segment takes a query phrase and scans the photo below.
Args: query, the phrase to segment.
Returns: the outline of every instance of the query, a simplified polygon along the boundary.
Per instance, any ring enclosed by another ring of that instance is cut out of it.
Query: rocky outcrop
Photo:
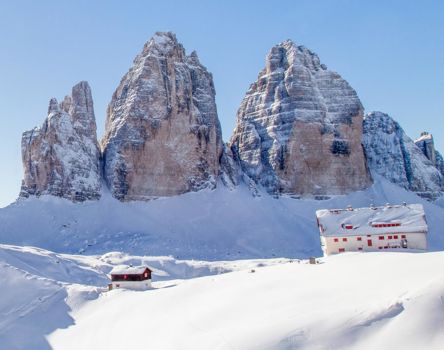
[[[48,110],[48,116],[41,127],[25,132],[22,137],[22,158],[24,170],[24,176],[20,196],[25,197],[33,195],[52,195],[69,199],[73,201],[81,201],[100,198],[101,185],[100,166],[100,153],[96,133],[96,125],[91,90],[87,82],[81,82],[73,87],[71,96],[67,96],[60,105],[55,98],[51,99]]]
[[[442,155],[441,155],[439,151],[436,151],[436,166],[437,168],[443,176],[444,178],[444,159]]]
[[[415,144],[420,148],[423,153],[440,172],[444,177],[444,160],[441,154],[435,149],[433,135],[427,132],[422,132],[420,138],[415,140]]]
[[[420,138],[419,138],[414,141],[416,145],[420,148],[424,155],[431,161],[432,165],[436,167],[437,163],[436,154],[436,149],[435,151],[433,136],[427,132],[422,132]]]
[[[120,200],[144,200],[159,196],[171,196],[208,187],[214,187],[220,171],[220,160],[223,150],[220,124],[218,119],[215,101],[215,92],[212,76],[200,62],[195,52],[187,56],[183,47],[172,33],[156,33],[153,38],[146,43],[141,53],[135,58],[133,66],[122,79],[112,98],[108,108],[105,135],[102,141],[104,156],[104,175],[113,195]]]
[[[363,143],[369,166],[371,171],[384,177],[396,184],[414,192],[426,198],[431,199],[437,198],[441,193],[444,188],[444,177],[435,165],[437,164],[435,150],[430,150],[430,142],[429,138],[424,138],[424,144],[419,140],[420,148],[405,133],[398,123],[386,114],[379,112],[373,112],[365,116],[363,127]],[[424,154],[432,154],[435,164]]]
[[[251,85],[238,111],[237,118],[237,125],[230,143],[244,171],[256,182],[263,186],[270,193],[284,193],[300,195],[310,195],[341,194],[365,188],[371,184],[371,178],[367,168],[361,143],[363,108],[357,94],[339,74],[329,70],[320,61],[318,56],[303,46],[296,46],[292,41],[287,41],[272,48],[266,59],[266,66],[260,73],[256,82]]]

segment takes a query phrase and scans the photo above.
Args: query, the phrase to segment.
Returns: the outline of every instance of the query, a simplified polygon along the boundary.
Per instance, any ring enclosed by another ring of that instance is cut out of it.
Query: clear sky
[[[50,97],[63,98],[78,81],[87,80],[92,87],[99,137],[103,134],[106,107],[123,74],[128,70],[135,56],[155,31],[173,31],[189,53],[193,50],[197,51],[201,61],[213,75],[216,88],[218,109],[224,139],[228,140],[235,125],[236,111],[246,91],[264,65],[264,58],[272,46],[288,38],[313,50],[329,68],[339,72],[357,91],[367,111],[378,110],[391,114],[401,124],[410,137],[415,138],[423,130],[433,132],[437,149],[444,152],[444,44],[444,1],[315,0],[243,1],[237,0],[132,1],[112,0],[40,1],[0,0],[0,157],[1,161],[0,208],[16,199],[22,176],[20,141],[22,132],[43,123]]]

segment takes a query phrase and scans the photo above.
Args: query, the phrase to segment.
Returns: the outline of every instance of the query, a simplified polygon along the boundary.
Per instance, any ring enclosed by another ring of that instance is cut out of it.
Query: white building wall
[[[321,236],[321,243],[324,255],[329,255],[343,252],[358,251],[377,251],[391,249],[398,249],[403,250],[402,246],[402,242],[404,235],[407,242],[407,248],[410,249],[427,250],[427,240],[426,233],[379,233],[376,235],[350,236]],[[384,237],[384,239],[380,239],[380,237]],[[368,244],[370,240],[372,244]]]
[[[151,288],[151,280],[145,280],[143,281],[112,281],[112,289],[121,289],[119,288],[134,290],[146,290]]]

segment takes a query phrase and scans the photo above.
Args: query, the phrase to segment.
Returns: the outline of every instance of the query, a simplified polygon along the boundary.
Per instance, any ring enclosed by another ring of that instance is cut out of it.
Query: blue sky
[[[325,1],[257,1],[199,1],[195,0],[179,1],[94,1],[90,0],[64,1],[0,1],[0,158],[2,162],[0,189],[0,207],[6,205],[15,199],[19,191],[22,174],[20,151],[21,132],[42,123],[46,115],[48,102],[51,97],[63,98],[79,80],[89,80],[93,92],[99,137],[103,134],[106,107],[123,74],[128,70],[134,57],[155,31],[173,30],[188,52],[197,51],[201,61],[214,76],[219,116],[222,124],[224,140],[228,140],[235,125],[236,111],[246,91],[264,65],[264,58],[272,46],[288,38],[315,51],[329,68],[339,72],[357,91],[367,111],[380,110],[393,116],[413,139],[423,130],[433,132],[437,149],[444,151],[444,129],[442,121],[444,106],[444,20],[444,1],[353,1],[349,0]]]

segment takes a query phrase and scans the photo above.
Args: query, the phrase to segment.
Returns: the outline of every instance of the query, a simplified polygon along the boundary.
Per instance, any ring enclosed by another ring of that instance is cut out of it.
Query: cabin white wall
[[[359,236],[362,240],[358,242],[357,236],[341,236],[334,237],[326,236],[321,236],[321,244],[324,255],[329,255],[339,253],[339,248],[344,248],[345,252],[356,251],[377,251],[384,250],[386,246],[390,248],[401,247],[402,235],[405,235],[408,243],[408,249],[427,250],[427,237],[425,233],[397,233],[399,239],[387,239],[388,235],[393,236],[394,234],[379,233],[378,235],[371,235],[371,237],[363,236]],[[368,240],[372,240],[372,246],[368,246]],[[379,236],[384,236],[384,240],[379,240]],[[346,242],[342,241],[344,237],[348,240]],[[333,241],[337,237],[338,242]],[[398,249],[402,250],[405,248],[400,248]]]
[[[124,288],[122,289],[141,290],[146,290],[150,288],[151,288],[151,280],[145,280],[143,281],[113,281],[112,284],[112,288],[115,289],[119,289]]]

